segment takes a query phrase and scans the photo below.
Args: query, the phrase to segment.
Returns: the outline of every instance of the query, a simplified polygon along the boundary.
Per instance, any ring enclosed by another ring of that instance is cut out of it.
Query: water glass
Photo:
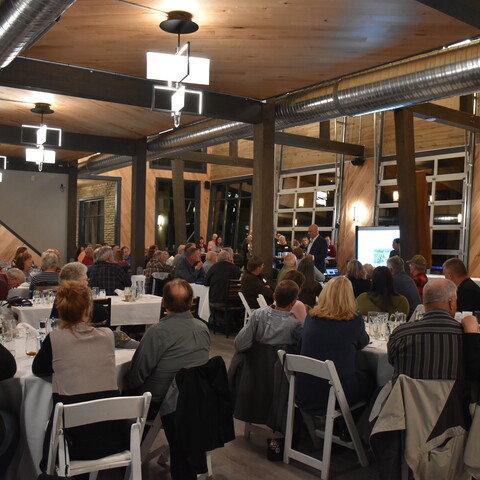
[[[107,297],[106,292],[106,290],[104,289],[100,289],[99,292],[99,298],[105,298]]]
[[[124,300],[128,302],[132,301],[131,300],[132,295],[132,291],[131,287],[125,287],[124,292]]]
[[[11,319],[3,319],[1,323],[2,323],[2,326],[3,338],[6,343],[8,342],[12,342],[14,339],[16,335],[16,322],[13,318]]]
[[[92,297],[94,298],[98,298],[100,294],[100,287],[92,287]]]
[[[27,332],[25,339],[25,354],[30,357],[32,357],[36,355],[40,348],[40,344],[41,336],[33,332]]]
[[[38,305],[42,303],[42,292],[38,290],[34,290],[32,299],[34,304],[36,304]]]

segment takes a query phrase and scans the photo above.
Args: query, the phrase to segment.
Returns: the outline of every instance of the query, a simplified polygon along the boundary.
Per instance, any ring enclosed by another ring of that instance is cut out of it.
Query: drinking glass
[[[92,287],[92,295],[93,299],[99,298],[100,291],[99,287]]]
[[[40,336],[33,332],[27,332],[25,339],[25,352],[27,356],[32,357],[36,355],[40,347]]]
[[[132,301],[131,300],[132,295],[132,291],[131,287],[125,287],[124,292],[124,300],[128,302]]]
[[[34,290],[32,299],[34,304],[38,304],[37,305],[42,303],[42,292],[38,290]]]
[[[16,322],[13,318],[11,319],[3,319],[2,321],[2,325],[3,337],[5,342],[9,342],[13,341],[16,335]]]
[[[100,289],[99,292],[99,298],[105,298],[107,297],[106,292],[106,290],[104,289]]]

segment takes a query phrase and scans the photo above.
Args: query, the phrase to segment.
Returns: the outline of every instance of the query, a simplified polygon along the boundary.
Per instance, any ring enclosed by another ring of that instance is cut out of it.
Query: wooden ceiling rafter
[[[480,3],[476,0],[416,0],[420,3],[426,5],[447,15],[477,28],[480,28]]]

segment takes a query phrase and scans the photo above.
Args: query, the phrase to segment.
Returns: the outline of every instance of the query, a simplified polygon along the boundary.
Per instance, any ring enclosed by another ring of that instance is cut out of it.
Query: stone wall
[[[103,241],[111,244],[115,244],[116,211],[116,193],[117,183],[114,181],[90,181],[83,185],[79,185],[77,191],[77,219],[79,219],[79,210],[80,200],[86,200],[100,197],[104,197],[104,237]],[[77,241],[78,239],[78,221],[77,223]]]

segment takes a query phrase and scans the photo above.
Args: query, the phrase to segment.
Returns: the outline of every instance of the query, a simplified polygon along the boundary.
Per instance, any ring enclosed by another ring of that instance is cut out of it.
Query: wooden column
[[[176,159],[171,161],[172,167],[172,175],[173,197],[174,216],[175,240],[176,247],[186,242],[186,217],[185,204],[184,181],[184,160]]]
[[[67,248],[65,262],[68,263],[72,259],[76,260],[75,256],[77,247],[76,229],[77,223],[77,182],[78,176],[77,161],[75,160],[69,165],[68,174],[67,203],[67,233],[66,231],[67,239],[66,244]]]
[[[146,138],[138,140],[137,144],[136,155],[132,157],[132,188],[131,211],[131,258],[132,274],[136,274],[138,266],[143,267],[144,261],[145,237],[145,211],[146,205],[145,201],[146,191],[146,169],[147,165],[146,154]]]
[[[414,124],[412,111],[404,109],[398,109],[394,111],[395,125],[397,168],[397,178],[399,197],[399,221],[401,244],[400,248],[402,259],[407,260],[419,252],[419,244],[417,228],[418,222],[418,212],[415,167]]]
[[[264,274],[267,278],[271,278],[273,254],[274,224],[273,226],[274,208],[275,158],[274,153],[275,123],[275,106],[273,102],[269,101],[263,106],[263,122],[254,125],[254,153],[253,176],[253,194],[252,198],[253,210],[253,251],[254,255],[262,257],[265,263]]]

